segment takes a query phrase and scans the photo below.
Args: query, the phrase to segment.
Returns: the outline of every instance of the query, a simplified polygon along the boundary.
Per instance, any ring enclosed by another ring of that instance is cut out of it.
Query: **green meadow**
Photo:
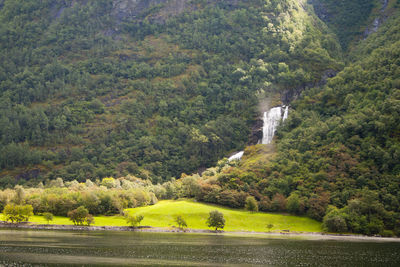
[[[161,201],[155,205],[130,209],[128,211],[135,214],[141,214],[145,217],[141,225],[150,225],[156,227],[170,227],[176,225],[175,220],[176,216],[181,215],[187,223],[189,228],[196,229],[208,229],[206,222],[209,212],[213,210],[217,210],[223,213],[226,221],[224,231],[251,231],[264,232],[268,231],[267,224],[273,224],[272,231],[278,231],[285,230],[307,232],[322,232],[321,223],[306,217],[293,216],[289,215],[265,213],[261,212],[252,213],[244,210],[232,209],[214,205],[200,203],[188,200],[184,200],[174,201],[168,200],[166,201]]]
[[[278,231],[287,230],[299,232],[322,232],[321,223],[306,217],[295,216],[280,214],[258,212],[254,213],[242,210],[226,208],[225,207],[195,202],[190,200],[180,200],[176,201],[168,200],[159,202],[155,205],[130,209],[126,210],[132,214],[140,214],[144,216],[141,225],[157,227],[171,227],[177,225],[175,221],[176,216],[181,215],[187,223],[189,229],[208,229],[206,222],[209,212],[213,210],[217,210],[223,213],[226,221],[224,231],[244,231],[249,232],[253,231],[257,232]],[[127,226],[125,219],[121,216],[95,216],[95,222],[94,226]],[[63,225],[71,225],[72,223],[68,218],[64,217],[54,216],[54,220],[49,224]],[[37,224],[48,224],[42,216],[35,215],[30,218],[30,222]],[[267,224],[273,224],[272,228],[268,230]]]

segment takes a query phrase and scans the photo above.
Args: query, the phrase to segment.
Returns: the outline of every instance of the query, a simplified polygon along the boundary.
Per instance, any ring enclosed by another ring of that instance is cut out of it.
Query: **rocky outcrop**
[[[332,14],[330,14],[327,8],[324,3],[319,0],[309,0],[308,3],[312,5],[314,9],[315,14],[323,21],[326,22],[330,21],[331,19]]]
[[[382,5],[380,11],[379,16],[375,18],[372,24],[365,30],[363,35],[364,39],[368,37],[371,34],[377,32],[377,29],[378,31],[380,25],[386,20],[385,12],[388,6],[389,1],[387,0],[381,0]]]
[[[263,136],[263,120],[260,118],[258,118],[254,123],[252,127],[251,126],[251,131],[248,140],[248,145],[255,145],[259,143]]]
[[[332,69],[327,69],[329,70],[324,71],[319,81],[315,83],[306,84],[305,86],[291,89],[284,90],[281,94],[281,100],[284,105],[288,105],[293,101],[297,99],[303,91],[309,88],[316,87],[320,87],[325,85],[329,79],[336,76],[337,73],[338,72]]]

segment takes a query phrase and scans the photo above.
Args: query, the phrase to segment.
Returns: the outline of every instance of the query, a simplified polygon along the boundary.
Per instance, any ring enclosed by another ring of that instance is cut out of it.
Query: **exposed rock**
[[[375,18],[372,24],[365,30],[363,36],[365,40],[370,34],[377,32],[377,29],[378,31],[380,25],[386,20],[385,13],[387,7],[389,2],[387,1],[389,0],[381,0],[382,6],[380,10],[380,13],[379,17]]]
[[[324,3],[319,0],[309,0],[308,3],[312,5],[314,7],[314,11],[317,16],[323,21],[328,22],[331,20],[332,14],[329,13]]]
[[[292,89],[288,89],[282,92],[281,95],[281,100],[284,105],[288,105],[293,101],[297,99],[303,91],[309,88],[315,87],[319,87],[323,86],[327,83],[328,79],[336,76],[337,73],[338,72],[332,69],[327,69],[329,70],[324,71],[320,79],[317,83],[313,83],[307,84],[305,86]]]
[[[259,140],[261,140],[263,136],[263,120],[260,118],[256,120],[254,124],[251,128],[251,132],[248,139],[248,145],[254,145],[258,144]]]

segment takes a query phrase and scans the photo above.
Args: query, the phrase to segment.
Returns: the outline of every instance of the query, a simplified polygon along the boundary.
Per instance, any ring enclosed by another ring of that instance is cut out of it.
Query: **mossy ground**
[[[278,231],[287,230],[301,232],[322,232],[321,223],[306,217],[293,216],[280,214],[263,213],[261,212],[253,213],[246,211],[226,208],[219,206],[200,203],[189,200],[183,200],[175,201],[168,200],[158,202],[157,205],[128,209],[131,214],[140,214],[145,217],[141,224],[142,225],[157,227],[169,227],[176,226],[175,217],[181,215],[188,224],[188,228],[195,229],[208,229],[206,222],[209,212],[213,210],[217,210],[223,213],[226,221],[224,231],[248,231],[265,232],[270,230],[266,226],[271,223],[273,227],[270,231]],[[117,215],[115,216],[95,216],[95,226],[128,226],[123,217]],[[64,217],[54,216],[54,220],[49,224],[62,225],[71,225],[72,223],[68,218]],[[30,218],[30,222],[37,224],[48,224],[42,216],[35,215]]]

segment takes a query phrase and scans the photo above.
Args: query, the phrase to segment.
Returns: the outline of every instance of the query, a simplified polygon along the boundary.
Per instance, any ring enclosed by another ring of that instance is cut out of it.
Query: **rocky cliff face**
[[[379,12],[378,17],[375,18],[371,25],[365,30],[363,35],[364,39],[368,37],[371,34],[377,31],[380,26],[387,18],[385,12],[388,6],[389,2],[388,0],[381,0],[381,7]]]

